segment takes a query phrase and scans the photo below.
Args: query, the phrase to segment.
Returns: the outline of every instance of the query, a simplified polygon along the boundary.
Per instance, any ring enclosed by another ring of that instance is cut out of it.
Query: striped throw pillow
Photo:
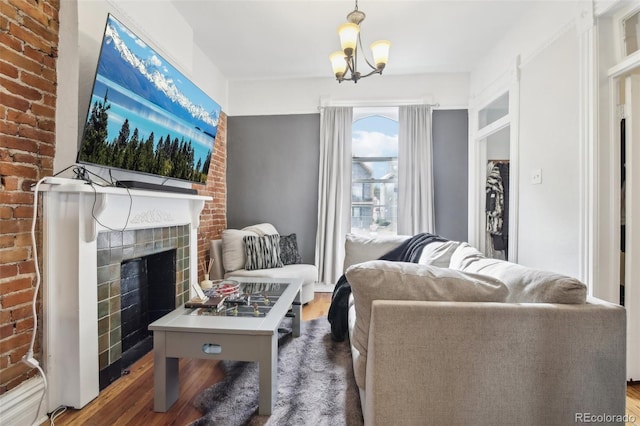
[[[280,259],[280,250],[279,241],[280,237],[277,233],[272,235],[258,236],[244,236],[244,241],[245,253],[246,257],[245,270],[253,270],[273,268],[283,267],[283,263]]]

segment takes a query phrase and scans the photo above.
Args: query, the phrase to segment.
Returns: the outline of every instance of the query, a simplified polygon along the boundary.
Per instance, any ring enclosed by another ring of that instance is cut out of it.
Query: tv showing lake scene
[[[108,15],[96,72],[91,99],[78,156],[78,162],[196,182],[205,184],[214,147],[221,107],[142,40],[111,15]]]

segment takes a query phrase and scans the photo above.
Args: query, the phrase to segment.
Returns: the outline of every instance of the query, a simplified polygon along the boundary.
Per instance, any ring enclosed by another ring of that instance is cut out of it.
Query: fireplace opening
[[[100,372],[100,391],[121,376],[128,367],[150,351],[153,347],[153,340],[152,333],[147,329],[150,323],[175,309],[176,287],[176,249],[122,261],[120,268],[120,323],[121,357]]]
[[[122,368],[125,369],[152,349],[152,335],[147,326],[152,322],[173,310],[175,302],[175,250],[172,250],[148,256],[123,262],[121,268],[121,330],[122,352]]]

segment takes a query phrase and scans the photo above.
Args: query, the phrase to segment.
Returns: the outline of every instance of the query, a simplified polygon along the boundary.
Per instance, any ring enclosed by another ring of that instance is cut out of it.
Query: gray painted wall
[[[227,227],[236,229],[257,223],[268,222],[273,224],[282,236],[296,232],[299,249],[305,263],[315,263],[315,242],[317,223],[320,115],[316,114],[298,115],[250,116],[228,117],[227,130]]]
[[[320,114],[305,114],[303,115],[247,116],[228,117],[227,130],[227,209],[228,227],[237,229],[257,223],[271,222],[282,235],[296,232],[300,252],[305,262],[313,263],[315,256],[315,238],[317,222]],[[435,208],[436,233],[453,240],[467,240],[467,196],[468,178],[467,155],[468,122],[466,110],[436,110],[433,114]]]
[[[432,118],[433,134],[434,200],[435,232],[440,235],[451,240],[467,241],[468,236],[468,110],[434,110]]]

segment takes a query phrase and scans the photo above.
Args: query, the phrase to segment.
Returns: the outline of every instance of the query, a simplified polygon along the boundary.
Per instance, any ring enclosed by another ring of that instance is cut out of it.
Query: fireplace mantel
[[[193,284],[197,279],[197,232],[200,214],[205,204],[211,197],[169,192],[139,190],[93,185],[77,180],[56,179],[54,183],[41,185],[43,200],[42,220],[43,224],[43,343],[44,365],[49,385],[47,400],[47,412],[63,405],[80,409],[99,394],[97,279],[97,236],[101,232],[190,225],[189,257],[190,279]]]
[[[89,184],[83,181],[71,179],[56,179],[56,184],[43,184],[40,190],[58,198],[78,197],[78,201],[82,200],[85,206],[82,212],[85,217],[81,218],[86,226],[83,236],[87,242],[94,241],[99,231],[105,229],[118,230],[165,226],[190,223],[193,229],[197,229],[199,225],[199,216],[205,202],[212,199],[211,197],[169,192],[139,190]]]

